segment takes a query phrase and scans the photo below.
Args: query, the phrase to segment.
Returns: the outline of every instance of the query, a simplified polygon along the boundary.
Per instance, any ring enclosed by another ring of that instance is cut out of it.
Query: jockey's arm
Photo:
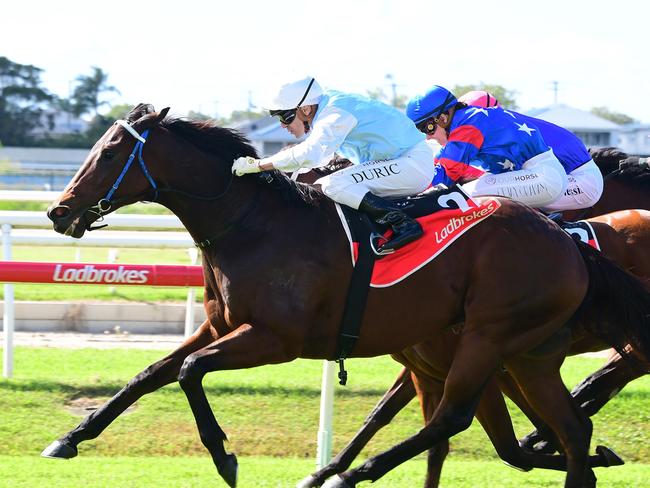
[[[261,170],[276,169],[287,172],[303,168],[313,168],[327,165],[346,138],[357,124],[357,119],[350,113],[334,107],[324,107],[314,124],[310,134],[303,142],[279,152],[260,161]]]
[[[451,131],[449,135],[447,144],[443,147],[436,157],[435,162],[443,166],[448,177],[453,181],[457,183],[465,183],[476,179],[486,173],[481,167],[482,163],[478,158],[479,149],[483,141],[482,135],[478,129],[472,126],[462,125]]]

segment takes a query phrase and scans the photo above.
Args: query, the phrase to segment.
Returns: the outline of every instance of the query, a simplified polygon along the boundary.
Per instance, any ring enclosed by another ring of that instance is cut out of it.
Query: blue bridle
[[[122,126],[132,135],[137,139],[136,143],[131,153],[120,174],[104,198],[99,201],[96,206],[98,214],[103,215],[109,212],[112,206],[111,198],[119,187],[128,170],[129,170],[137,154],[139,164],[145,176],[151,185],[154,191],[154,196],[152,202],[156,200],[158,196],[158,186],[152,178],[143,158],[142,153],[149,131],[147,128],[141,135],[125,120],[117,120],[115,123]]]

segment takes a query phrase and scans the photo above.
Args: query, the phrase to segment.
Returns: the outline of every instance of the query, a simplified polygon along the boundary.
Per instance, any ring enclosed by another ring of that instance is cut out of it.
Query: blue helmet
[[[458,103],[456,97],[447,89],[438,85],[435,85],[423,95],[417,95],[408,102],[406,109],[407,116],[416,124],[428,119],[437,117],[444,112]]]

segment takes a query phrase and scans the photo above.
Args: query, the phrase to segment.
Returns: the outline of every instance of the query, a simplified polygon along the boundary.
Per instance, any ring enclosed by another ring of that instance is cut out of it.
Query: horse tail
[[[589,288],[577,315],[578,320],[584,329],[613,347],[624,357],[627,353],[625,346],[629,344],[650,361],[650,294],[636,277],[621,268],[592,247],[580,242],[576,242],[587,267],[589,276]]]

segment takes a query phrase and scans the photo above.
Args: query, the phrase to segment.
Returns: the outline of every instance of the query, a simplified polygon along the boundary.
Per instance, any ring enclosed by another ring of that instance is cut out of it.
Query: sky
[[[398,93],[411,97],[434,85],[499,84],[512,91],[521,110],[544,107],[555,102],[553,82],[557,82],[557,101],[586,111],[599,105],[650,124],[650,3],[634,0],[604,0],[484,1],[443,2],[435,0],[366,1],[344,0],[233,1],[165,0],[58,1],[10,0],[3,3],[0,33],[0,55],[19,63],[43,68],[43,87],[66,98],[76,76],[91,74],[92,65],[101,68],[120,92],[106,97],[112,104],[148,102],[159,108],[169,106],[174,114],[184,115],[191,110],[221,117],[259,103],[273,84],[301,75],[311,74],[326,88],[361,93],[380,88],[390,95],[392,79]]]

